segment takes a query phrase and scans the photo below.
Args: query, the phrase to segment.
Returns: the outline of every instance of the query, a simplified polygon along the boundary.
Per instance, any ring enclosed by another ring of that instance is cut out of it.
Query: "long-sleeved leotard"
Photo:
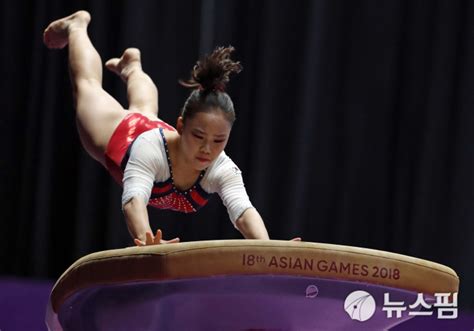
[[[206,204],[212,193],[217,193],[222,199],[233,225],[246,209],[253,207],[246,192],[241,172],[232,160],[223,151],[206,170],[202,171],[195,184],[189,189],[184,191],[175,187],[172,176],[172,169],[170,165],[166,139],[162,130],[176,130],[164,122],[154,122],[136,113],[140,118],[139,122],[134,116],[123,121],[134,121],[139,124],[140,128],[130,128],[134,126],[129,124],[122,124],[122,137],[115,138],[122,143],[114,143],[111,138],[111,143],[116,144],[117,148],[109,146],[111,151],[108,155],[113,155],[114,149],[119,149],[113,162],[113,166],[107,168],[119,169],[119,174],[113,177],[123,178],[123,185],[122,206],[134,197],[140,197],[151,206],[163,209],[168,209],[187,213],[196,211]],[[130,135],[126,133],[134,132]]]

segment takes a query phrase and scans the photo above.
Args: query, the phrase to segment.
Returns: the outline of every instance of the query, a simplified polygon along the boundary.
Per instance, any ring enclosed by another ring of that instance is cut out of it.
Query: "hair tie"
[[[225,92],[225,84],[223,83],[218,83],[220,84],[216,84],[216,85],[213,90],[213,91],[220,92]]]

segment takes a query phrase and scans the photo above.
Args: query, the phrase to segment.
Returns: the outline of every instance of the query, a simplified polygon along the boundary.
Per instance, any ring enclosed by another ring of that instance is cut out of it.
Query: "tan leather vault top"
[[[446,292],[447,293],[458,292],[459,279],[455,271],[444,265],[408,256],[371,249],[320,243],[268,240],[216,240],[141,247],[132,247],[98,252],[82,257],[69,267],[57,281],[51,293],[51,304],[55,313],[67,298],[77,291],[99,285],[109,285],[132,282],[195,278],[211,276],[228,275],[289,275],[353,281],[380,285],[430,294]]]

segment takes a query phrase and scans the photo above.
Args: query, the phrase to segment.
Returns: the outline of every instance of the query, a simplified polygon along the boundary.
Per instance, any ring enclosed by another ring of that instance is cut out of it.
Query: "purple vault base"
[[[408,304],[416,301],[417,293],[364,283],[314,278],[264,275],[260,276],[218,276],[206,278],[166,281],[132,283],[119,285],[95,287],[80,291],[65,301],[57,315],[48,308],[46,320],[50,330],[59,331],[100,331],[110,330],[117,331],[212,330],[294,330],[298,331],[335,330],[386,330],[411,318],[406,312],[399,318],[388,318],[386,312],[382,310],[384,302],[384,293],[390,293],[390,301],[402,301]],[[375,301],[375,312],[372,317],[362,322],[349,316],[360,316],[361,311],[357,309],[357,304],[368,304],[364,299],[354,302],[353,308],[349,307],[347,313],[344,307],[347,296],[355,290],[367,291]]]

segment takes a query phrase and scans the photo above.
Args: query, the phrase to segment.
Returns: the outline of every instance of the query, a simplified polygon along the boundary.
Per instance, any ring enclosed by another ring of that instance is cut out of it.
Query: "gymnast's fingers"
[[[180,240],[178,237],[171,240],[167,241],[166,240],[162,240],[162,243],[168,244],[179,243],[180,241]]]
[[[162,241],[162,232],[159,228],[156,232],[156,234],[154,240],[154,244],[160,244]]]
[[[148,231],[146,233],[146,245],[153,245],[154,243],[154,238],[152,233]]]
[[[136,238],[134,240],[135,245],[140,247],[141,246],[145,246],[146,244],[146,243]]]
[[[291,239],[291,241],[302,241],[302,238],[301,237],[298,237]]]

